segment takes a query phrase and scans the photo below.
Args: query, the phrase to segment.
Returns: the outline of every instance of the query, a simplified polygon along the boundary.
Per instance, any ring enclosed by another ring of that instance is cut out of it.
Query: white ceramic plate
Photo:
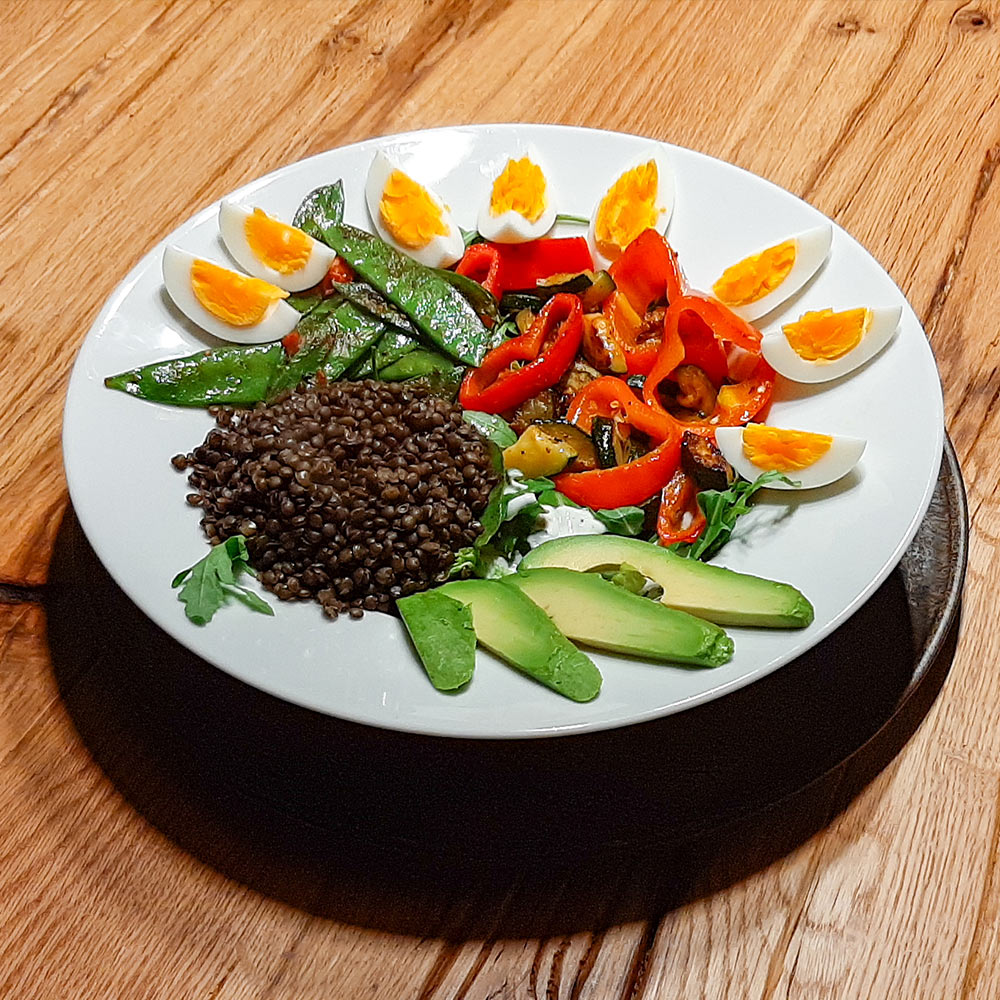
[[[337,717],[399,730],[458,737],[521,738],[599,730],[663,716],[723,695],[762,677],[814,645],[860,607],[896,565],[926,511],[943,451],[943,406],[936,366],[919,321],[887,274],[856,241],[835,225],[830,259],[813,282],[770,320],[811,308],[898,305],[904,310],[899,335],[871,364],[838,382],[808,387],[778,382],[772,424],[865,437],[869,444],[858,470],[839,484],[801,495],[773,494],[747,517],[718,561],[734,569],[791,582],[816,605],[815,623],[803,631],[731,629],[737,651],[731,663],[713,670],[683,669],[594,654],[605,680],[601,695],[589,705],[571,703],[482,652],[469,689],[451,696],[436,692],[427,681],[398,619],[378,614],[330,623],[315,603],[277,604],[274,619],[229,605],[205,628],[190,624],[169,582],[207,552],[197,510],[184,503],[188,484],[169,459],[198,445],[213,422],[206,412],[144,402],[103,387],[104,376],[161,359],[185,355],[215,342],[182,319],[161,290],[160,245],[151,249],[110,297],[83,344],[73,372],[65,410],[64,451],[71,497],[82,526],[101,560],[124,591],[157,624],[198,655],[242,680],[281,698]],[[321,154],[280,169],[232,195],[287,220],[309,190],[343,177],[348,221],[370,229],[364,203],[364,179],[375,149],[384,149],[438,190],[462,226],[472,227],[491,172],[520,141],[532,142],[543,158],[562,213],[588,215],[613,178],[648,147],[644,138],[570,127],[499,125],[439,129],[374,140]],[[738,168],[683,148],[668,148],[676,179],[676,205],[668,235],[693,286],[707,288],[724,267],[757,248],[826,221],[818,211],[788,193]],[[224,262],[213,203],[182,224],[166,241]],[[872,670],[879,670],[878,649],[872,648]],[[566,225],[564,236],[584,230]]]

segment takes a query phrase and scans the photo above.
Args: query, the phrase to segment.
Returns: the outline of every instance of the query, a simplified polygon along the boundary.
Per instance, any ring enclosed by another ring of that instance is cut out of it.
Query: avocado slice
[[[802,593],[790,585],[769,580],[680,556],[666,548],[637,539],[607,534],[573,536],[551,540],[530,551],[519,564],[521,569],[560,567],[584,571],[613,569],[626,562],[663,587],[662,603],[720,625],[802,628],[813,622],[814,608]]]
[[[435,590],[411,594],[397,600],[397,607],[429,678],[435,688],[442,691],[454,691],[470,681],[474,672],[476,639],[471,612],[466,605]]]
[[[450,581],[435,590],[471,608],[476,637],[479,643],[525,673],[574,701],[587,702],[596,697],[601,687],[602,677],[593,661],[569,642],[542,609],[514,587],[508,587],[495,580]]]
[[[588,645],[658,661],[712,667],[728,662],[732,658],[733,640],[716,625],[630,592],[596,575],[563,568],[551,567],[522,571],[502,578],[501,583],[518,589],[542,608],[565,635]]]

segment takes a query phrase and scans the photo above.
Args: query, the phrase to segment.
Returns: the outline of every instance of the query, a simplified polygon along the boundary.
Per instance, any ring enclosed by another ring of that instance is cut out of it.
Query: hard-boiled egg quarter
[[[291,292],[300,291],[315,286],[322,280],[336,256],[335,252],[301,230],[274,219],[258,208],[249,209],[225,200],[220,206],[219,219],[220,234],[227,249],[237,263],[251,275]]]
[[[773,427],[768,425],[751,423],[743,427],[721,427],[716,430],[716,442],[724,457],[741,476],[751,481],[768,471],[778,471],[799,485],[793,486],[778,480],[768,484],[771,489],[808,489],[828,485],[847,475],[857,464],[866,446],[865,439]]]
[[[893,338],[901,319],[902,307],[860,308],[836,312],[831,309],[807,312],[794,322],[783,326],[779,331],[765,333],[762,342],[762,353],[765,359],[778,373],[791,380],[802,383],[819,383],[839,378],[857,369],[883,350]]]
[[[419,262],[432,267],[446,267],[458,261],[464,253],[464,240],[447,207],[436,194],[405,172],[380,151],[375,154],[368,174],[365,191],[369,213],[380,237]]]
[[[773,311],[807,283],[817,272],[829,254],[832,241],[832,226],[824,225],[801,233],[750,255],[727,268],[711,287],[715,297],[744,319],[751,322]]]
[[[670,219],[674,202],[674,186],[673,173],[666,154],[659,145],[655,145],[621,174],[601,197],[591,216],[589,234],[589,240],[598,266],[604,268],[618,258],[631,241],[646,229],[651,228],[663,233]]]
[[[301,314],[283,301],[288,292],[260,279],[230,270],[175,247],[167,247],[163,252],[162,269],[165,288],[176,305],[187,318],[209,333],[223,340],[244,344],[264,343],[282,338],[295,329]]]
[[[487,240],[500,243],[521,243],[543,237],[555,223],[556,210],[548,180],[536,153],[529,152],[523,156],[509,159],[492,183],[489,194],[480,207],[477,222],[478,231]]]

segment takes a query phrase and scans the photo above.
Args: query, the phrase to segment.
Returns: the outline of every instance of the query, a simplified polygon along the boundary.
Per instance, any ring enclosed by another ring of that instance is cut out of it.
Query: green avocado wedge
[[[502,584],[519,590],[542,608],[561,632],[571,639],[595,647],[651,660],[693,666],[716,667],[732,659],[733,640],[716,625],[633,593],[594,574],[554,567],[520,571],[501,579]]]
[[[637,539],[607,534],[559,538],[546,542],[529,552],[518,566],[523,570],[554,566],[584,571],[601,571],[618,568],[625,562],[663,587],[662,604],[721,625],[785,628],[804,628],[814,620],[814,608],[804,595],[791,585],[737,572],[718,566],[679,556],[665,548]]]
[[[429,590],[398,599],[397,607],[433,686],[440,691],[454,691],[471,681],[475,665],[476,636],[473,627],[472,613],[468,606],[436,590]]]
[[[555,626],[544,610],[514,587],[506,586],[499,580],[477,580],[452,581],[435,590],[471,608],[476,639],[479,643],[509,663],[553,690],[576,702],[589,702],[598,695],[603,680],[594,662],[570,642]]]

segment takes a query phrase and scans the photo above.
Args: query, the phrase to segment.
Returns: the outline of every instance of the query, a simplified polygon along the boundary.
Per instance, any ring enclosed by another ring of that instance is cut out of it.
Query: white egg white
[[[477,222],[478,232],[488,241],[500,243],[521,243],[544,237],[554,225],[556,214],[556,207],[548,172],[534,148],[503,161],[495,172],[480,206]],[[498,215],[493,215],[491,208],[493,185],[511,159],[521,159],[525,156],[542,170],[545,181],[544,210],[534,223],[513,209]]]
[[[461,230],[454,222],[448,208],[431,189],[415,178],[427,192],[440,211],[447,230],[446,234],[434,237],[422,247],[416,249],[407,247],[397,242],[384,224],[380,210],[381,197],[390,176],[397,169],[407,173],[378,150],[369,169],[365,187],[366,202],[371,219],[380,237],[401,252],[430,267],[446,267],[456,262],[463,256],[465,248]]]
[[[747,255],[753,256],[788,240],[794,241],[796,250],[794,263],[785,279],[774,289],[756,301],[742,306],[729,305],[732,311],[750,323],[772,312],[803,287],[817,272],[828,256],[832,242],[832,227],[826,224],[782,240],[777,240]]]
[[[190,320],[205,331],[223,340],[241,344],[253,344],[274,341],[284,337],[294,329],[300,318],[300,313],[283,301],[275,302],[260,322],[252,326],[242,327],[229,324],[214,315],[203,306],[194,293],[191,281],[191,270],[195,261],[203,258],[169,245],[164,251],[162,261],[162,271],[165,288],[178,309]]]
[[[840,435],[833,435],[831,447],[815,462],[805,468],[788,472],[786,477],[799,485],[791,486],[779,480],[768,484],[768,488],[781,490],[800,489],[810,489],[828,485],[846,476],[858,463],[866,447],[866,440]],[[725,459],[745,479],[753,481],[765,471],[750,461],[743,451],[743,427],[721,427],[716,429],[716,442]]]
[[[596,223],[601,204],[608,192],[621,176],[652,159],[657,165],[658,187],[655,205],[657,212],[656,230],[661,233],[665,232],[673,211],[675,194],[674,177],[667,154],[661,144],[654,144],[650,150],[625,166],[600,195],[591,215],[588,233],[588,238],[596,266],[605,270],[614,260],[604,255],[597,245],[596,232]]]
[[[336,252],[303,232],[310,243],[309,257],[301,268],[291,273],[284,274],[268,265],[257,257],[246,237],[246,222],[254,210],[245,208],[233,202],[223,201],[220,206],[219,217],[220,234],[227,250],[233,258],[247,273],[291,292],[301,291],[315,286],[322,280],[336,256]]]
[[[782,376],[796,382],[813,384],[834,380],[852,372],[873,358],[889,344],[897,330],[901,317],[902,307],[872,308],[870,324],[856,347],[840,357],[832,360],[807,360],[798,355],[789,342],[782,329],[765,333],[761,348],[764,359]]]

